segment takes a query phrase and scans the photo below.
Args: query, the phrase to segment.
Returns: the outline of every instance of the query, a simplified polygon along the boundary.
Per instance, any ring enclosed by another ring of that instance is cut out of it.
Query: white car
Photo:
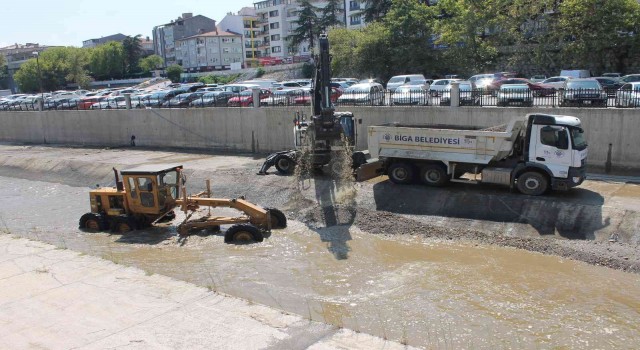
[[[261,105],[266,106],[290,106],[295,104],[294,100],[297,97],[306,95],[310,95],[310,92],[307,88],[306,91],[302,89],[284,89],[282,90],[274,90],[270,96],[266,98],[261,100]]]
[[[365,83],[354,85],[345,90],[343,94],[338,98],[337,103],[339,105],[384,105],[384,89],[382,85],[378,83]]]
[[[564,87],[565,83],[567,80],[571,79],[570,77],[562,76],[554,76],[556,77],[551,77],[541,82],[543,83],[540,84],[544,84],[552,87],[556,90],[558,90]]]
[[[397,88],[393,94],[392,93],[390,104],[393,105],[429,105],[430,96],[427,88],[423,85],[405,85]]]
[[[451,82],[456,81],[462,81],[462,79],[439,79],[435,80],[430,84],[429,91],[432,96],[437,96],[441,95],[445,90],[446,92],[447,87]]]
[[[110,97],[101,102],[96,103],[92,104],[89,108],[93,110],[102,109],[115,109],[119,108],[119,104],[122,102],[123,104],[125,100],[125,96],[113,96],[115,97]]]
[[[425,77],[421,74],[414,74],[410,75],[401,75],[392,77],[387,83],[387,89],[391,92],[393,92],[399,87],[406,84],[408,85],[415,81],[426,81]]]
[[[640,107],[640,82],[634,82],[625,84],[616,92],[616,100],[615,104],[617,108],[624,107]]]

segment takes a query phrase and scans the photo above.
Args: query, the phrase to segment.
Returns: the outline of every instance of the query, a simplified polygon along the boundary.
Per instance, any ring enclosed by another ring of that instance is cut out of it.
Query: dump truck
[[[264,233],[274,229],[286,227],[287,221],[284,213],[274,208],[264,208],[246,201],[244,197],[234,198],[211,198],[210,181],[206,183],[207,191],[187,196],[186,181],[182,165],[166,164],[148,164],[120,171],[122,178],[121,182],[118,170],[113,168],[116,187],[101,187],[90,191],[89,195],[91,211],[83,215],[79,221],[80,229],[88,231],[99,231],[110,230],[117,233],[124,233],[148,227],[160,222],[173,220],[175,216],[174,209],[179,208],[184,212],[185,218],[176,228],[181,237],[187,235],[193,230],[207,229],[219,232],[221,225],[232,225],[225,231],[225,243],[263,242]],[[217,208],[232,208],[244,214],[235,217],[207,215],[192,220],[193,215],[200,207]]]
[[[356,169],[356,178],[362,181],[381,175],[388,175],[390,181],[397,184],[407,184],[419,181],[430,186],[443,186],[450,182],[499,184],[517,188],[521,193],[534,196],[543,194],[550,190],[565,190],[580,185],[586,178],[587,142],[579,119],[572,116],[541,114],[530,114],[523,118],[517,118],[507,124],[489,128],[482,128],[448,125],[412,125],[393,123],[368,127],[368,149],[373,159]],[[473,176],[463,178],[466,173]]]

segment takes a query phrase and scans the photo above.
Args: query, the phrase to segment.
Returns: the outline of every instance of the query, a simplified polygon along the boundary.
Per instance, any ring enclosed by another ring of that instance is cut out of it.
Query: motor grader
[[[179,208],[185,213],[185,219],[177,227],[180,236],[188,235],[191,230],[198,229],[220,230],[220,225],[232,225],[225,232],[225,243],[260,242],[264,239],[264,233],[274,229],[286,227],[286,216],[280,211],[273,208],[263,208],[247,201],[243,197],[231,199],[219,198],[211,198],[210,184],[207,180],[207,191],[188,196],[185,185],[186,179],[181,165],[156,164],[140,166],[120,171],[122,182],[117,171],[114,167],[115,187],[102,187],[90,191],[91,212],[85,214],[80,218],[79,225],[81,229],[89,231],[103,231],[109,229],[114,232],[123,233],[151,226],[158,222],[174,220],[175,216],[174,209]],[[193,220],[191,218],[200,207],[220,208],[222,207],[235,209],[245,214],[237,217],[213,216],[209,214]]]

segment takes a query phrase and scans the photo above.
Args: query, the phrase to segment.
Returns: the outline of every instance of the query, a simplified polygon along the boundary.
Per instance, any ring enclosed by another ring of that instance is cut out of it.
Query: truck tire
[[[436,187],[440,187],[445,185],[449,182],[449,178],[447,173],[444,167],[438,164],[425,164],[421,169],[420,176],[420,180],[426,185]]]
[[[390,165],[387,171],[390,181],[396,184],[409,184],[413,182],[414,178],[414,168],[412,164],[408,163],[401,162],[397,162]]]
[[[293,174],[295,167],[295,162],[290,158],[286,156],[281,156],[277,158],[275,162],[275,166],[278,172],[284,175],[289,175]]]
[[[237,224],[232,226],[226,231],[224,239],[225,243],[233,243],[238,244],[258,242],[263,242],[264,237],[258,228],[250,224]]]
[[[520,175],[517,180],[517,187],[520,192],[524,194],[534,196],[538,196],[544,194],[548,190],[549,186],[549,182],[546,176],[538,172],[534,171],[529,171]]]
[[[125,233],[137,230],[138,228],[137,221],[132,217],[124,215],[121,215],[114,218],[111,224],[111,231],[124,234]]]

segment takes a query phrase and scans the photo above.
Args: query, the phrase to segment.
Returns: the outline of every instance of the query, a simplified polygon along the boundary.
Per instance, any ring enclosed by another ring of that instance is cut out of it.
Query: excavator
[[[331,59],[327,34],[319,34],[319,53],[315,58],[315,75],[312,90],[312,115],[309,120],[300,112],[296,113],[294,120],[294,149],[274,153],[269,155],[257,175],[266,175],[268,170],[274,166],[278,172],[284,175],[293,174],[296,166],[300,165],[304,161],[308,161],[314,170],[319,170],[328,165],[331,174],[340,174],[346,162],[339,156],[351,152],[351,160],[347,159],[353,169],[366,162],[366,154],[362,152],[353,152],[357,139],[356,120],[352,112],[336,112],[331,100],[331,71],[330,67]]]

